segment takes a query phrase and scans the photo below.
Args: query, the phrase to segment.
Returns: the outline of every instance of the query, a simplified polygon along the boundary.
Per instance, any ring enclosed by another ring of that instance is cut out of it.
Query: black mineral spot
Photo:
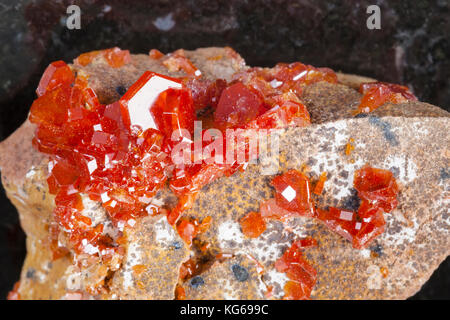
[[[193,288],[198,288],[200,286],[204,285],[204,279],[200,276],[196,276],[191,279],[190,284]]]
[[[340,171],[339,174],[339,176],[345,179],[347,179],[349,174],[349,172],[345,170],[344,171]]]
[[[235,278],[236,278],[237,281],[242,282],[246,281],[248,279],[249,275],[248,271],[243,267],[237,264],[234,264],[231,268]]]
[[[30,279],[34,279],[36,271],[34,268],[29,268],[26,273],[26,278]]]
[[[381,245],[380,244],[376,244],[376,245],[371,246],[369,249],[379,257],[383,254],[383,249]]]
[[[125,94],[127,90],[124,86],[117,86],[115,89],[117,93],[121,96]]]
[[[441,168],[440,176],[441,180],[447,180],[450,176],[450,170],[447,168]]]
[[[349,191],[351,191],[351,195],[350,195],[344,199],[343,204],[343,208],[350,210],[357,211],[360,205],[360,198],[358,197],[356,189],[353,188]]]
[[[369,123],[376,126],[381,129],[385,138],[389,143],[389,144],[393,146],[397,146],[399,143],[396,136],[395,135],[391,130],[392,129],[391,124],[385,121],[384,121],[378,117],[374,116],[370,116],[369,119]]]
[[[181,242],[179,241],[174,241],[171,246],[175,249],[177,250],[182,248],[183,246]]]
[[[368,114],[366,113],[360,113],[356,115],[355,118],[364,118],[368,117]]]

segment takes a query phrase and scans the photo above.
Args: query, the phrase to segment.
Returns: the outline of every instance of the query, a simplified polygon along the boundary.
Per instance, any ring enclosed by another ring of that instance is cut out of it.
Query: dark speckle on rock
[[[191,279],[190,284],[193,288],[197,288],[203,285],[204,285],[204,279],[200,276],[196,276]]]
[[[385,138],[389,143],[389,144],[393,146],[397,146],[399,143],[396,136],[395,135],[391,130],[391,124],[385,121],[378,117],[374,116],[370,116],[369,119],[369,123],[376,126],[381,129]]]
[[[343,208],[350,210],[357,211],[360,205],[360,198],[358,197],[356,189],[352,188],[351,191],[351,195],[350,195],[344,199],[343,204]]]
[[[450,170],[447,168],[441,168],[440,176],[441,180],[447,180],[450,176]]]
[[[390,166],[389,171],[391,171],[396,179],[398,179],[399,178],[400,170],[398,167],[391,167]]]
[[[237,264],[234,264],[231,268],[235,278],[236,278],[237,281],[242,282],[247,280],[249,276],[249,274],[247,270],[243,267]]]
[[[26,273],[26,278],[30,279],[34,279],[36,271],[34,268],[29,268]]]
[[[124,86],[117,86],[115,89],[117,93],[121,96],[125,94],[127,90]]]
[[[345,170],[344,171],[340,171],[339,174],[339,176],[345,179],[347,179],[349,174],[349,172]]]
[[[381,245],[380,244],[376,244],[372,246],[369,249],[379,257],[383,254],[383,249]]]
[[[173,248],[177,250],[178,249],[182,248],[183,245],[182,244],[180,241],[175,241],[171,244],[172,248]]]

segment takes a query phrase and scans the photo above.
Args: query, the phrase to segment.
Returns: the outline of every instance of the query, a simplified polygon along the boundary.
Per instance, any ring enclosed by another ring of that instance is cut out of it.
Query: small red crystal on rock
[[[192,221],[188,219],[181,219],[177,224],[177,229],[178,233],[183,240],[183,241],[189,245],[191,244],[193,239],[197,234],[198,230],[197,229],[198,222],[197,224],[196,221]]]
[[[93,51],[82,54],[75,59],[74,62],[81,65],[81,66],[85,66],[89,64],[97,57],[101,55],[112,68],[118,68],[124,65],[129,63],[131,60],[131,56],[129,50],[122,50],[117,47],[113,48]]]
[[[241,127],[254,119],[265,111],[264,102],[262,98],[258,94],[241,83],[236,83],[223,90],[216,110],[214,114],[214,121],[221,127]]]
[[[102,54],[110,66],[114,68],[118,68],[124,65],[129,63],[131,60],[131,58],[129,50],[121,50],[120,48],[114,47],[114,48],[103,50]]]
[[[168,56],[168,57],[163,63],[168,69],[168,70],[172,72],[176,72],[180,70],[183,70],[188,76],[192,76],[198,78],[200,78],[202,75],[201,71],[195,67],[193,63],[187,58],[184,55],[176,54],[175,53]]]
[[[277,205],[287,210],[295,212],[299,215],[310,217],[314,217],[314,204],[312,199],[309,179],[302,173],[296,170],[292,169],[283,174],[275,177],[271,183],[274,187],[276,191],[275,197]]]
[[[354,182],[354,186],[362,200],[361,204],[357,212],[332,207],[327,210],[317,209],[318,214],[317,218],[320,220],[332,230],[351,242],[354,248],[360,249],[365,248],[371,243],[371,241],[384,232],[385,226],[385,221],[383,216],[383,212],[389,212],[397,206],[397,202],[398,187],[392,173],[387,170],[372,168],[367,166],[355,172]]]
[[[275,198],[271,198],[260,203],[260,211],[262,218],[266,219],[270,219],[285,220],[291,217],[296,215],[296,213],[292,211],[287,210],[277,205]]]
[[[360,91],[363,95],[359,106],[358,107],[358,111],[367,113],[372,111],[379,107],[388,102],[395,103],[393,104],[405,103],[409,101],[416,101],[417,99],[406,86],[401,86],[401,85],[382,82],[374,82],[370,83],[364,83],[360,85]]]
[[[317,195],[318,195],[322,194],[325,182],[326,182],[327,176],[326,172],[322,172],[314,188],[314,189],[313,193]]]
[[[55,61],[50,64],[46,69],[39,83],[38,87],[36,91],[38,96],[42,96],[45,92],[50,91],[62,85],[70,86],[75,80],[75,78],[69,66],[63,61]]]
[[[256,238],[260,236],[265,230],[266,228],[266,224],[261,215],[259,212],[250,212],[240,220],[240,222],[241,228],[244,235],[250,238]]]
[[[298,300],[303,299],[309,299],[312,290],[316,282],[317,276],[317,271],[304,259],[302,251],[303,246],[313,246],[317,244],[314,240],[310,240],[303,242],[300,240],[296,240],[289,249],[285,251],[282,257],[275,262],[276,271],[285,273],[288,278],[292,280],[287,283],[285,287],[285,299],[294,299]]]
[[[162,52],[156,49],[152,49],[149,51],[149,55],[152,59],[156,59],[157,60],[163,57],[165,55]]]
[[[390,212],[398,205],[397,197],[399,190],[395,179],[392,173],[388,170],[373,168],[367,166],[355,172],[354,181],[354,186],[357,191],[360,198],[368,202],[376,203],[376,207],[381,207],[386,212]]]
[[[18,291],[20,286],[20,281],[17,281],[14,285],[13,289],[9,292],[7,296],[7,300],[20,300],[20,295]]]

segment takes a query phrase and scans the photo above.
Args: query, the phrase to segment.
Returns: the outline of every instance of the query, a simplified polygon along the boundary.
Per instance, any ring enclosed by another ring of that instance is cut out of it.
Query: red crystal
[[[168,55],[167,59],[162,62],[167,67],[169,71],[174,72],[181,70],[183,70],[187,75],[192,76],[198,78],[202,76],[201,72],[194,65],[185,55],[184,50],[178,50]]]
[[[288,278],[292,280],[287,283],[285,287],[285,299],[294,299],[298,300],[303,299],[309,299],[312,290],[316,282],[317,276],[317,271],[304,259],[302,251],[303,246],[313,246],[317,243],[313,240],[303,241],[301,240],[296,240],[288,250],[286,250],[282,257],[275,262],[276,271],[285,273]]]
[[[275,198],[271,198],[260,203],[260,210],[261,216],[265,219],[270,219],[285,220],[291,217],[296,215],[296,213],[292,211],[287,210],[277,205]]]
[[[366,201],[376,203],[376,207],[381,207],[386,212],[390,212],[398,205],[397,196],[399,190],[395,179],[391,171],[368,167],[367,166],[355,172],[354,181],[354,186],[357,191],[360,198]]]
[[[64,85],[69,86],[76,80],[69,66],[65,62],[61,61],[55,61],[50,64],[46,69],[39,83],[38,87],[36,91],[38,96],[42,96],[45,92],[50,91],[58,87]]]
[[[173,132],[177,129],[184,129],[192,131],[195,117],[192,99],[188,90],[182,85],[180,80],[147,71],[130,88],[120,100],[124,120],[127,125],[137,127],[141,130],[153,129],[162,132],[166,137],[170,138]]]
[[[370,112],[388,102],[396,104],[403,103],[410,101],[415,101],[418,99],[410,91],[408,87],[395,84],[388,83],[382,82],[373,82],[369,83],[364,83],[360,85],[360,91],[363,95],[359,106],[358,107],[359,112]]]
[[[124,65],[129,63],[131,60],[131,58],[129,50],[121,50],[120,48],[114,47],[116,48],[107,49],[102,52],[105,59],[110,66],[114,68],[118,68]]]
[[[310,217],[314,217],[314,204],[311,195],[309,179],[302,173],[296,170],[292,169],[274,178],[271,183],[274,187],[276,191],[275,197],[277,205],[287,210],[295,212],[299,215]]]
[[[387,170],[372,168],[367,166],[355,172],[354,186],[362,200],[361,204],[357,212],[330,207],[326,212],[325,210],[317,209],[318,214],[317,218],[320,220],[332,230],[351,242],[354,248],[360,249],[365,248],[378,236],[384,232],[385,226],[385,221],[383,216],[383,212],[390,212],[397,206],[397,202],[398,187],[392,173]]]
[[[122,50],[117,47],[107,49],[88,52],[82,54],[75,59],[74,62],[81,65],[81,66],[85,66],[89,64],[97,57],[101,55],[112,68],[118,68],[126,64],[130,63],[131,57],[129,50]]]
[[[38,126],[33,143],[40,151],[51,155],[48,183],[50,192],[56,195],[54,216],[56,224],[52,232],[51,246],[56,258],[66,254],[70,248],[58,247],[58,236],[59,232],[66,232],[76,253],[86,252],[100,255],[105,260],[122,251],[103,231],[103,225],[93,226],[90,219],[82,215],[84,195],[101,203],[116,226],[124,226],[132,219],[165,211],[151,203],[151,199],[169,179],[169,186],[179,198],[178,204],[166,215],[169,222],[174,226],[184,211],[193,205],[197,192],[206,185],[223,176],[229,176],[244,167],[234,159],[231,164],[215,163],[213,151],[201,164],[188,164],[179,168],[170,157],[171,151],[180,140],[189,144],[190,138],[184,134],[192,134],[197,110],[208,128],[214,126],[224,129],[229,127],[269,129],[308,125],[310,121],[308,112],[297,96],[301,93],[301,85],[319,81],[334,81],[333,73],[301,64],[281,65],[271,69],[255,69],[241,74],[241,80],[236,79],[230,83],[220,79],[214,81],[198,78],[202,75],[181,49],[166,56],[163,62],[172,71],[182,70],[189,76],[182,79],[173,78],[151,72],[145,72],[117,102],[107,105],[100,104],[95,93],[88,85],[88,79],[79,74],[75,78],[68,66],[62,62],[55,62],[46,70],[38,88],[38,97],[31,107],[30,120]],[[84,67],[100,56],[112,67],[117,68],[132,61],[128,51],[116,48],[82,54],[74,61]],[[298,195],[294,201],[297,214],[310,215],[312,210],[308,182],[301,177],[295,181]],[[200,224],[182,219],[177,225],[180,233],[186,242],[191,242],[195,234],[208,226],[205,221]],[[256,233],[262,232],[264,219],[269,216],[285,219],[283,204],[276,204],[275,200],[269,207],[279,210],[265,214],[253,213],[241,222],[259,220]],[[250,160],[248,153],[248,142],[234,146],[235,150],[244,151],[246,161]],[[155,59],[162,59],[164,55],[158,51],[152,50],[149,55]],[[308,73],[296,79],[295,73],[306,69]],[[175,132],[176,140],[171,138]]]
[[[149,55],[152,59],[156,59],[157,60],[163,57],[165,55],[162,52],[156,49],[152,49],[149,51]]]
[[[259,212],[250,212],[240,220],[240,222],[241,228],[244,235],[250,238],[256,238],[260,236],[265,230],[266,228],[266,224],[261,215]]]
[[[262,98],[256,93],[241,83],[236,83],[223,90],[216,110],[214,114],[214,121],[221,127],[241,127],[254,119],[265,111],[264,102]]]
[[[384,232],[385,222],[382,210],[378,208],[369,216],[362,218],[356,213],[351,211],[334,208],[329,208],[328,211],[318,209],[318,219],[325,223],[329,228],[351,242],[354,248],[359,249],[365,248],[378,236]]]
[[[218,103],[222,92],[227,86],[226,80],[218,79],[214,81],[202,79],[190,78],[184,78],[183,83],[190,89],[194,103],[195,109],[204,109],[210,106],[212,109],[216,109]]]
[[[310,124],[310,116],[306,108],[293,93],[287,93],[280,95],[273,98],[275,106],[247,124],[246,128],[265,129],[280,129],[288,127],[303,127]]]
[[[198,223],[196,221],[192,221],[187,219],[181,219],[177,224],[177,229],[178,233],[183,240],[183,241],[189,245],[191,244],[193,239],[197,234],[198,231],[197,228]]]
[[[325,182],[326,182],[327,176],[326,172],[322,172],[320,176],[318,181],[315,186],[314,189],[313,193],[317,195],[318,195],[322,194]]]
[[[290,64],[283,64],[281,63],[276,66],[273,71],[274,77],[276,79],[283,82],[296,81],[306,84],[310,84],[321,81],[324,81],[332,83],[337,83],[337,77],[335,73],[330,69],[326,68],[316,68],[309,65],[305,65],[299,62],[295,62]]]
[[[14,285],[13,289],[9,292],[7,296],[7,300],[20,300],[20,295],[18,290],[19,290],[20,285],[20,281],[17,281]]]

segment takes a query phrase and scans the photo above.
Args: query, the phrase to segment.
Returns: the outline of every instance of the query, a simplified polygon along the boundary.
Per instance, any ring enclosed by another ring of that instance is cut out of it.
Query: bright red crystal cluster
[[[361,204],[357,212],[334,208],[329,208],[326,212],[319,209],[317,218],[323,222],[332,230],[336,232],[351,242],[354,248],[361,249],[366,248],[371,241],[384,232],[385,224],[383,213],[392,211],[398,204],[397,196],[399,191],[395,179],[390,171],[368,167],[365,167],[355,172],[354,182],[354,186],[361,200]]]
[[[323,68],[318,69],[298,63],[294,63],[289,65],[281,64],[271,69],[254,68],[235,75],[231,82],[227,83],[223,80],[203,80],[190,77],[183,79],[183,83],[191,90],[195,110],[201,110],[210,109],[209,117],[200,118],[207,126],[224,130],[229,128],[256,129],[279,129],[294,126],[305,126],[310,124],[310,117],[306,108],[300,101],[301,85],[320,81],[337,82],[336,76],[331,70]],[[208,159],[204,159],[206,163],[188,165],[181,169],[176,169],[170,183],[171,190],[180,197],[179,204],[169,214],[168,219],[171,224],[175,223],[182,212],[191,205],[197,192],[205,185],[222,176],[228,176],[243,168],[243,164],[236,161],[224,164],[212,163]],[[244,153],[248,154],[248,144],[235,146],[245,151]],[[246,155],[246,159],[250,161],[250,156]],[[226,137],[223,146],[227,144]],[[194,141],[190,143],[193,149]],[[201,135],[204,136],[206,129]]]
[[[271,183],[275,189],[275,197],[260,203],[260,213],[251,212],[241,220],[241,226],[243,233],[249,237],[258,237],[265,229],[265,219],[272,219],[284,220],[296,216],[303,216],[315,218],[323,222],[326,226],[352,243],[353,248],[364,249],[378,236],[384,232],[385,224],[383,213],[392,211],[397,205],[398,187],[392,172],[367,166],[355,172],[354,185],[362,202],[357,212],[330,207],[327,211],[317,208],[312,198],[310,182],[308,177],[302,172],[295,170],[290,170],[274,178]],[[285,273],[290,280],[285,285],[284,290],[285,294],[284,299],[309,299],[313,287],[316,281],[317,272],[303,257],[301,248],[309,246],[317,245],[315,240],[309,238],[295,241],[292,245],[275,264],[276,271]],[[318,195],[322,192],[327,173],[322,173],[314,189],[314,193]]]
[[[305,238],[307,239],[296,240],[289,249],[284,252],[283,256],[278,259],[275,263],[275,267],[277,271],[285,273],[290,280],[285,283],[284,290],[284,299],[289,300],[305,300],[310,299],[311,292],[316,282],[317,276],[317,272],[308,262],[303,256],[302,248],[317,246],[317,242],[311,238]]]
[[[30,121],[38,125],[33,144],[41,151],[50,155],[48,184],[51,193],[56,195],[55,223],[52,227],[52,246],[56,259],[69,251],[58,246],[58,230],[66,231],[76,252],[96,254],[106,258],[118,250],[117,245],[103,231],[103,225],[94,225],[89,217],[83,215],[84,200],[83,196],[102,203],[113,223],[120,229],[127,224],[134,225],[135,219],[141,216],[160,212],[160,208],[152,203],[151,198],[168,181],[171,189],[179,198],[178,204],[168,213],[168,221],[175,225],[183,211],[191,207],[198,191],[205,185],[222,176],[229,176],[244,166],[238,163],[220,164],[205,161],[179,167],[174,164],[170,156],[175,145],[180,142],[194,144],[183,135],[192,133],[198,111],[205,116],[201,118],[212,127],[221,129],[232,128],[266,129],[308,125],[310,120],[307,108],[299,101],[302,85],[320,81],[336,82],[336,75],[330,69],[318,69],[298,63],[278,65],[271,69],[254,68],[239,74],[232,81],[200,79],[201,73],[181,50],[168,55],[152,50],[149,58],[164,59],[163,64],[174,71],[183,70],[188,76],[184,78],[176,79],[147,71],[129,89],[119,101],[106,105],[100,103],[95,93],[88,85],[88,80],[79,73],[75,76],[70,67],[61,61],[53,62],[44,73],[37,90],[38,96],[31,108]],[[102,56],[111,67],[118,68],[130,62],[129,51],[116,48],[82,54],[74,62],[84,67],[89,64],[98,56]],[[197,231],[190,222],[184,220],[177,226],[185,241],[191,242]]]
[[[181,126],[185,128],[192,127],[195,118],[190,93],[178,80],[148,72],[141,77],[119,101],[109,105],[100,105],[92,89],[87,87],[87,80],[79,75],[71,84],[68,74],[69,66],[58,62],[59,71],[53,63],[44,74],[51,80],[42,81],[38,91],[43,93],[33,104],[31,108],[30,121],[38,125],[34,141],[39,150],[53,156],[49,166],[50,175],[48,181],[50,192],[56,195],[55,217],[60,227],[70,231],[70,239],[77,252],[95,252],[105,256],[113,246],[111,239],[102,234],[103,225],[93,226],[89,218],[82,215],[83,205],[81,193],[87,194],[93,200],[100,201],[115,224],[120,226],[135,218],[148,214],[156,213],[158,208],[150,203],[151,198],[162,186],[168,178],[170,162],[169,154],[171,146],[168,142],[172,133]],[[48,83],[59,83],[50,87]]]
[[[379,107],[388,102],[395,103],[393,104],[405,103],[409,101],[415,101],[418,99],[410,91],[408,87],[395,84],[388,83],[382,82],[374,82],[370,83],[365,83],[361,84],[359,90],[361,94],[364,94],[358,107],[358,111],[367,113],[372,111]]]
[[[261,203],[260,208],[261,216],[265,218],[285,219],[296,215],[316,218],[321,221],[332,230],[351,242],[354,248],[361,249],[367,247],[371,241],[384,232],[385,221],[382,213],[393,211],[397,204],[398,187],[392,173],[387,170],[372,168],[367,166],[355,172],[354,185],[362,201],[357,213],[349,210],[334,208],[324,210],[316,208],[311,196],[309,179],[301,172],[294,170],[290,170],[272,180],[272,184],[276,189],[275,199],[270,199]]]

